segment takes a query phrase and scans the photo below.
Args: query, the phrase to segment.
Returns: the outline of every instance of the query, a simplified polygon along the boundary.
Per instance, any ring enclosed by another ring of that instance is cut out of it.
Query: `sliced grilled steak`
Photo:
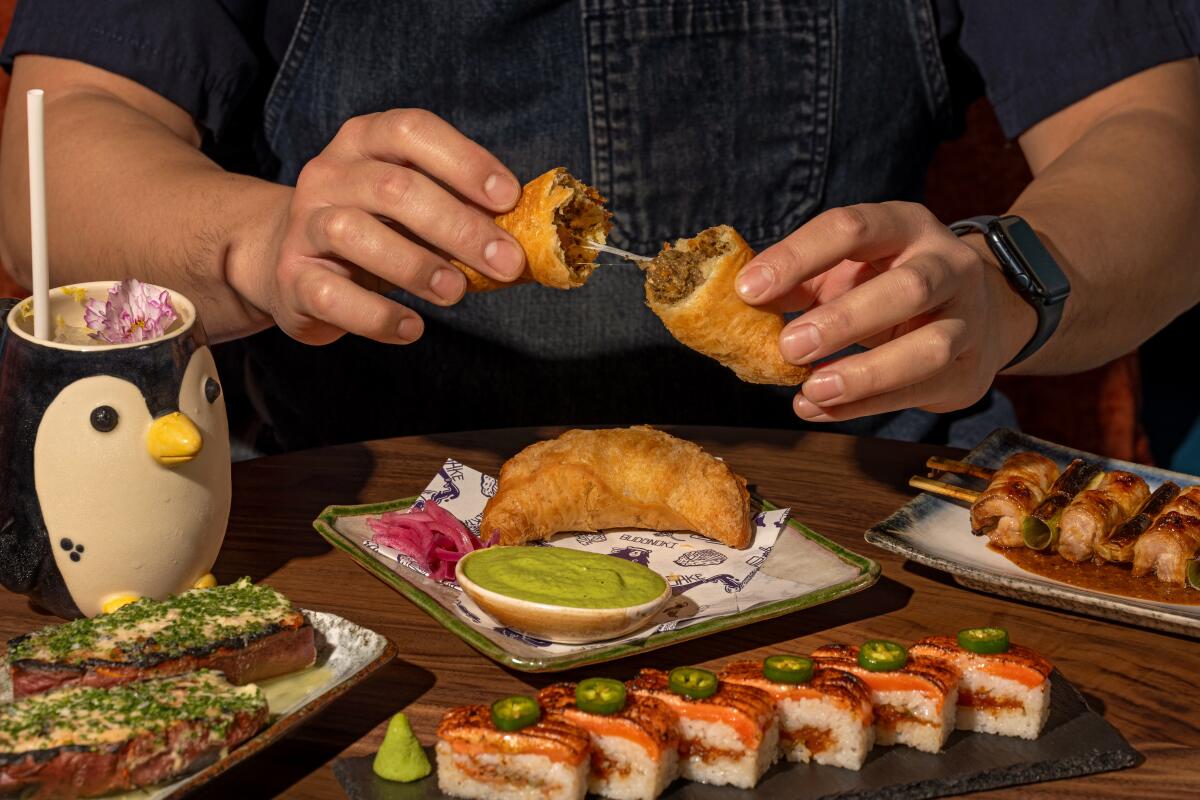
[[[163,783],[209,765],[255,734],[268,720],[268,705],[262,692],[254,685],[235,687],[215,671],[200,672],[103,688],[76,686],[34,696],[0,707],[0,794],[65,799],[91,796]]]
[[[8,652],[15,698],[73,685],[102,687],[141,679],[180,674],[202,668],[220,669],[229,681],[238,685],[294,671],[313,664],[316,655],[313,628],[282,594],[266,585],[254,585],[246,577],[232,584],[187,592],[164,601],[141,600],[105,615],[45,628],[9,641]]]

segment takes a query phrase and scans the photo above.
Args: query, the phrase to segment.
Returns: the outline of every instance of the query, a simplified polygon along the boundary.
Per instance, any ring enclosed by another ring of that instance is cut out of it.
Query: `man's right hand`
[[[443,307],[457,303],[467,287],[464,275],[447,261],[450,256],[497,280],[510,281],[523,273],[524,252],[514,238],[496,225],[491,215],[509,210],[520,196],[520,184],[498,159],[434,114],[418,109],[398,109],[350,118],[324,150],[304,166],[287,210],[279,219],[274,241],[277,257],[260,297],[268,298],[266,310],[287,334],[307,344],[326,344],[349,332],[386,343],[407,344],[418,339],[424,328],[421,318],[413,311],[379,293],[395,286]]]

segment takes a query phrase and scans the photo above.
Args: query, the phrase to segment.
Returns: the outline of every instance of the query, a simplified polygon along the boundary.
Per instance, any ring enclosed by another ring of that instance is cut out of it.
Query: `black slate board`
[[[916,800],[1061,779],[1131,767],[1141,762],[1141,757],[1105,719],[1090,708],[1079,692],[1056,671],[1051,676],[1051,715],[1039,739],[1035,741],[960,731],[954,732],[940,754],[930,754],[899,746],[874,748],[859,772],[814,764],[777,763],[752,791],[677,781],[660,797],[672,800],[791,800],[798,797],[867,800]],[[373,755],[338,759],[333,766],[334,773],[351,800],[442,800],[447,797],[437,788],[436,773],[410,785],[380,780],[372,771]],[[432,748],[427,748],[431,763],[435,763]]]

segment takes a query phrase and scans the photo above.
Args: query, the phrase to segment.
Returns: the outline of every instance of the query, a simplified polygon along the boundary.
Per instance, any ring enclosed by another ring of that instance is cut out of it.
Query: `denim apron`
[[[307,0],[264,110],[265,137],[278,170],[271,178],[290,184],[351,116],[404,106],[430,109],[500,158],[523,182],[558,164],[599,189],[615,214],[611,245],[651,255],[665,242],[721,223],[733,225],[757,250],[779,240],[824,208],[858,202],[919,198],[922,178],[936,143],[950,124],[950,97],[929,0],[779,0],[745,3],[710,0]],[[452,308],[438,308],[399,291],[395,297],[425,316],[426,335],[411,347],[384,346],[351,335],[324,348],[305,347],[272,330],[246,341],[247,384],[268,425],[269,447],[295,447],[388,435],[524,425],[649,422],[797,427],[788,389],[743,384],[729,370],[677,344],[645,305],[640,272],[629,264],[615,263],[598,269],[585,287],[567,292],[529,285],[469,296]],[[931,434],[934,415],[907,412],[851,423],[842,429],[913,439]]]

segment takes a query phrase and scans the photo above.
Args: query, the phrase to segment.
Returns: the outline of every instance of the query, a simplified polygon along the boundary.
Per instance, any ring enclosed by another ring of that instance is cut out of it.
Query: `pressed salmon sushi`
[[[781,749],[789,761],[802,762],[815,761],[822,764],[857,770],[861,768],[875,740],[871,695],[866,683],[851,673],[839,669],[819,668],[812,671],[811,679],[800,683],[782,683],[767,679],[761,661],[736,661],[725,666],[719,675],[722,682],[757,688],[769,693],[775,700],[779,716]]]
[[[438,726],[436,750],[439,789],[447,795],[480,800],[581,800],[586,796],[590,749],[588,733],[559,718],[546,719],[514,731],[501,731],[495,724],[488,706],[475,705],[451,709]]]
[[[717,785],[730,785],[746,789],[753,788],[778,756],[779,731],[774,701],[768,693],[760,689],[729,683],[718,683],[712,693],[703,697],[690,697],[671,690],[672,681],[666,670],[644,669],[627,686],[631,695],[656,698],[670,706],[678,715],[680,772],[683,777],[693,781]],[[692,670],[704,674],[716,682],[716,676],[704,670]]]
[[[877,744],[886,745],[898,744],[933,753],[939,752],[955,727],[956,699],[960,675],[957,669],[941,660],[911,657],[897,669],[873,670],[860,666],[858,646],[831,643],[814,650],[812,656],[818,668],[831,668],[846,671],[860,678],[870,688]]]
[[[956,725],[958,729],[1032,739],[1036,739],[1045,725],[1050,709],[1050,674],[1054,668],[1049,662],[1028,648],[1009,644],[1005,652],[991,653],[976,653],[962,647],[952,636],[925,637],[908,651],[914,657],[940,660],[951,665],[961,673],[957,699]]]
[[[576,683],[560,683],[541,689],[538,700],[548,718],[559,718],[587,732],[591,740],[591,763],[588,785],[589,793],[617,800],[654,800],[679,774],[677,715],[666,703],[652,697],[632,695],[625,698],[623,707],[610,713],[591,713],[580,708],[576,699]]]

